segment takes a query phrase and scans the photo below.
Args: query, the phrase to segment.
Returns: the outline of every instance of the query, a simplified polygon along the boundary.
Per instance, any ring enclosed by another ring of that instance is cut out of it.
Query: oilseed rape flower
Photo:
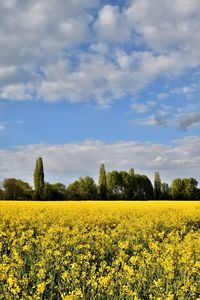
[[[200,299],[200,202],[166,202],[109,201],[53,202],[27,202],[1,201],[0,207],[0,300],[55,300],[94,300],[141,300],[146,299],[159,300],[193,300]]]

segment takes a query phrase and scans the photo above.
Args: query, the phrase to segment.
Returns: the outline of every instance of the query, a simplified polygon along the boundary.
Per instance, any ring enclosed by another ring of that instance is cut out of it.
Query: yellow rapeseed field
[[[175,300],[200,299],[200,202],[121,202],[105,202],[101,201],[95,202],[88,201],[78,202],[23,202],[1,201],[0,209],[0,300],[28,299],[32,300],[47,299],[79,300],[84,299],[94,300],[113,299],[137,299]]]

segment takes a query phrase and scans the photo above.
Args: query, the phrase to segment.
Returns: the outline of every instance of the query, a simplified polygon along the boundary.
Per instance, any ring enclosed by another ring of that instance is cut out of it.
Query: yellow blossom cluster
[[[111,201],[53,202],[25,202],[1,201],[0,206],[0,300],[80,300],[84,299],[93,300],[146,300],[200,300],[200,202],[169,202],[165,201],[161,202],[152,201],[146,202]]]

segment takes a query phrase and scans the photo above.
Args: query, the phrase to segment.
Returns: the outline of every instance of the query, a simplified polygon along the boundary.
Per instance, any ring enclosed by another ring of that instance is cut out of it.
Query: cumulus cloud
[[[170,78],[188,68],[200,66],[200,41],[199,32],[200,22],[199,18],[200,4],[198,0],[176,0],[172,2],[167,0],[137,0],[131,1],[121,6],[109,4],[104,5],[98,0],[73,1],[69,0],[33,0],[24,1],[16,0],[0,1],[0,24],[1,28],[0,41],[0,97],[5,99],[20,100],[28,100],[33,99],[49,101],[67,100],[72,102],[93,100],[102,105],[106,105],[116,99],[120,99],[127,96],[132,97],[140,90],[160,76],[164,76]]]
[[[136,102],[132,104],[132,108],[138,113],[145,113],[149,111],[150,109],[156,105],[156,102],[154,101],[148,101],[145,103],[140,103]]]
[[[26,100],[30,100],[33,98],[31,94],[31,91],[33,91],[33,88],[31,83],[27,84],[21,83],[18,83],[14,84],[10,84],[3,88],[1,93],[0,94],[3,99],[14,100],[21,101]]]
[[[141,89],[148,84],[154,79],[163,74],[167,75],[172,74],[175,67],[176,57],[168,57],[164,55],[160,55],[154,54],[148,51],[134,51],[128,54],[124,51],[110,47],[104,48],[94,45],[89,52],[79,54],[76,58],[76,65],[71,58],[62,59],[51,64],[48,64],[42,67],[43,77],[37,89],[37,94],[38,98],[49,101],[56,101],[66,99],[73,102],[94,100],[100,104],[108,103],[114,100],[123,98],[127,96],[134,95]]]
[[[128,27],[127,19],[123,12],[123,9],[121,12],[119,7],[117,6],[105,5],[104,7],[99,10],[98,17],[96,21],[94,26],[97,36],[98,39],[104,41],[111,43],[109,42],[121,43],[125,42],[130,41],[131,35],[131,29],[129,25]]]
[[[148,175],[152,178],[155,170],[160,170],[163,180],[170,180],[174,177],[181,176],[193,176],[198,178],[199,174],[199,170],[200,156],[199,152],[200,144],[200,137],[193,136],[177,140],[170,146],[163,144],[158,144],[150,142],[124,141],[113,143],[108,143],[101,141],[88,141],[77,143],[72,143],[56,145],[47,144],[29,145],[17,147],[10,150],[0,150],[0,170],[1,178],[14,176],[32,182],[32,175],[36,158],[40,156],[43,157],[46,176],[46,180],[55,181],[60,181],[67,183],[75,179],[79,176],[91,175],[97,179],[100,163],[104,162],[108,171],[115,169],[127,169],[134,167],[138,173],[144,173]]]
[[[200,113],[198,112],[189,112],[187,113],[179,119],[179,127],[180,129],[185,131],[186,130],[193,125],[196,125],[200,123]]]
[[[180,130],[185,131],[194,126],[199,126],[200,124],[200,120],[199,105],[197,104],[188,104],[183,108],[179,107],[176,111],[172,111],[172,106],[162,105],[161,106],[165,110],[158,110],[154,113],[149,115],[144,118],[138,118],[135,120],[130,122],[130,123],[137,124],[144,126],[162,126],[164,125],[173,126]],[[148,111],[149,107],[145,105],[144,106],[139,104],[133,104],[133,109],[135,106],[135,110],[140,113],[144,113]],[[195,107],[197,111],[192,111]]]
[[[154,114],[150,115],[147,119],[141,119],[137,120],[137,123],[144,126],[162,126],[170,123],[170,119],[171,115],[169,112],[163,111],[159,111]]]
[[[16,67],[11,65],[12,66],[0,66],[0,81],[2,82],[6,82],[7,80],[11,80],[13,76],[14,77],[16,73],[17,72]]]
[[[1,28],[0,41],[1,54],[0,52],[0,79],[3,75],[7,80],[10,75],[10,81],[15,74],[15,80],[21,83],[21,79],[20,75],[22,71],[26,74],[24,81],[31,80],[41,64],[52,57],[55,57],[65,49],[70,49],[90,39],[90,34],[89,25],[91,21],[90,10],[97,6],[98,1],[84,0],[85,1],[45,0],[41,1],[37,0],[22,1],[16,0],[14,1],[1,1],[0,6],[0,24]]]
[[[200,11],[200,2],[197,0],[176,0],[172,1],[164,0],[154,0],[150,1],[146,0],[134,0],[128,8],[126,13],[131,25],[135,26],[135,30],[139,32],[143,38],[144,42],[148,44],[153,49],[157,51],[165,52],[169,50],[177,50],[189,53],[191,50],[190,57],[196,54],[199,60],[199,55],[197,51],[199,43],[199,31],[198,29],[200,25],[199,15]]]

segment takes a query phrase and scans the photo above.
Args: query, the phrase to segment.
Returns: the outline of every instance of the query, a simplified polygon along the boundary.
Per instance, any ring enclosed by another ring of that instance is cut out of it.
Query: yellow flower
[[[38,284],[37,287],[37,291],[41,294],[43,294],[44,290],[45,290],[46,284],[45,282],[42,282]]]

